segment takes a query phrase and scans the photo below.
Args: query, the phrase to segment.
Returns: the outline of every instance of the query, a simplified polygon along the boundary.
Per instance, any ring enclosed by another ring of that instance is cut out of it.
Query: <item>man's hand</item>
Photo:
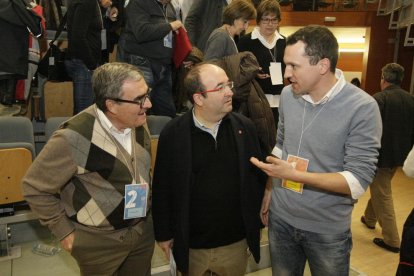
[[[175,31],[179,29],[180,27],[184,27],[181,21],[179,20],[177,20],[170,23],[170,24],[173,31]]]
[[[268,226],[268,221],[269,209],[271,198],[271,194],[272,190],[270,189],[265,189],[265,191],[262,202],[260,213],[260,217],[263,224],[263,225]]]
[[[74,241],[75,235],[75,233],[74,232],[70,233],[70,234],[60,241],[62,248],[70,253],[71,253]]]
[[[258,160],[257,158],[253,157],[250,158],[251,163],[255,165],[269,176],[282,179],[286,179],[301,183],[307,183],[305,184],[316,188],[331,192],[343,194],[347,195],[351,195],[351,191],[347,181],[345,177],[341,174],[337,172],[325,173],[317,173],[300,171],[294,168],[295,165],[294,162],[290,163],[284,160],[279,159],[275,157],[269,156],[266,159],[267,163]]]
[[[289,163],[287,161],[276,158],[277,157],[268,156],[266,159],[267,163],[260,161],[256,158],[254,157],[250,158],[250,160],[253,164],[259,168],[269,176],[277,178],[295,180],[295,173],[297,172],[295,168]]]
[[[119,10],[115,7],[111,7],[110,11],[109,12],[109,19],[112,21],[117,21],[118,11]]]
[[[170,251],[173,245],[173,239],[170,240],[161,242],[157,242],[159,247],[162,249],[165,254],[165,255],[168,261],[169,259],[170,261]]]
[[[265,192],[263,197],[262,202],[260,213],[259,215],[263,224],[263,225],[268,226],[268,222],[269,208],[271,200],[271,195],[273,187],[272,177],[268,177],[266,184]]]

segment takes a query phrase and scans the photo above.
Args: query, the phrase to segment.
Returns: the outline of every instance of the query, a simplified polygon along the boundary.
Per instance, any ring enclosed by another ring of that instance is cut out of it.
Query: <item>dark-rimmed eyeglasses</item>
[[[148,88],[147,93],[142,96],[135,98],[137,99],[132,100],[128,100],[117,98],[108,98],[108,99],[116,102],[125,103],[135,104],[140,106],[140,108],[144,108],[143,107],[147,99],[150,99],[150,93],[152,89],[150,88]]]
[[[234,83],[233,81],[229,81],[229,82],[224,83],[217,86],[217,88],[209,90],[203,91],[195,92],[195,94],[201,94],[213,92],[217,92],[224,93],[226,90],[226,88],[233,89],[234,85]]]
[[[265,23],[263,24],[268,24],[272,23],[273,24],[277,24],[279,20],[278,18],[261,18],[260,22]]]

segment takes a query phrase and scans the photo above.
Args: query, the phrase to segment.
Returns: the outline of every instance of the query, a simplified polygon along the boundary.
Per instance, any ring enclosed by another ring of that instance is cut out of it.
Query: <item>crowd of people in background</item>
[[[381,91],[372,97],[363,91],[359,78],[347,83],[344,73],[338,68],[339,48],[337,39],[326,26],[312,25],[301,28],[288,37],[280,33],[281,9],[278,0],[70,0],[67,9],[68,48],[66,68],[73,81],[74,116],[62,125],[35,160],[23,181],[23,192],[32,209],[77,261],[82,275],[150,275],[155,240],[168,258],[176,260],[177,268],[183,275],[244,275],[250,252],[256,262],[260,261],[260,229],[268,225],[272,275],[303,275],[306,261],[313,275],[349,275],[352,244],[351,217],[354,205],[369,187],[372,196],[360,221],[371,230],[377,223],[381,226],[383,238],[374,238],[373,244],[395,253],[401,252],[403,263],[412,262],[412,246],[402,245],[397,231],[390,182],[397,168],[405,163],[404,171],[412,175],[414,132],[414,97],[401,88],[405,68],[395,63],[384,65],[381,74]],[[146,125],[146,114],[167,116],[173,118],[160,134],[154,172],[150,168],[150,134]],[[178,67],[173,64],[176,33],[185,31],[193,48]],[[116,49],[116,62],[109,62],[109,54]],[[248,32],[249,22],[256,20],[256,25]],[[403,266],[398,269],[403,274],[411,268]],[[403,233],[403,242],[410,239]]]

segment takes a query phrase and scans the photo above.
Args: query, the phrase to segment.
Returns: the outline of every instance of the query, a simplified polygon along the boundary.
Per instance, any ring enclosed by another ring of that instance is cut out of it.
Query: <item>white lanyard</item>
[[[301,132],[300,139],[298,147],[297,156],[299,156],[303,135],[304,133],[311,125],[321,112],[328,103],[327,101],[322,107],[312,119],[306,127],[304,129],[304,122],[305,118],[306,110],[307,101],[305,100],[304,100],[305,102],[303,111],[302,122]]]

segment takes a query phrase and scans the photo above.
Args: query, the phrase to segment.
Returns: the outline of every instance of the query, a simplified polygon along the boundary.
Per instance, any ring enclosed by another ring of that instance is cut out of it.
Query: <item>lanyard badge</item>
[[[308,167],[309,161],[310,160],[306,159],[296,156],[288,154],[287,162],[291,164],[295,169],[301,171],[306,172]],[[301,183],[285,179],[283,179],[282,183],[282,187],[291,191],[302,194],[303,193],[303,189],[304,183]]]
[[[131,184],[125,185],[125,198],[124,215],[124,219],[131,219],[138,218],[147,216],[146,215],[149,186],[146,182],[142,184]]]

